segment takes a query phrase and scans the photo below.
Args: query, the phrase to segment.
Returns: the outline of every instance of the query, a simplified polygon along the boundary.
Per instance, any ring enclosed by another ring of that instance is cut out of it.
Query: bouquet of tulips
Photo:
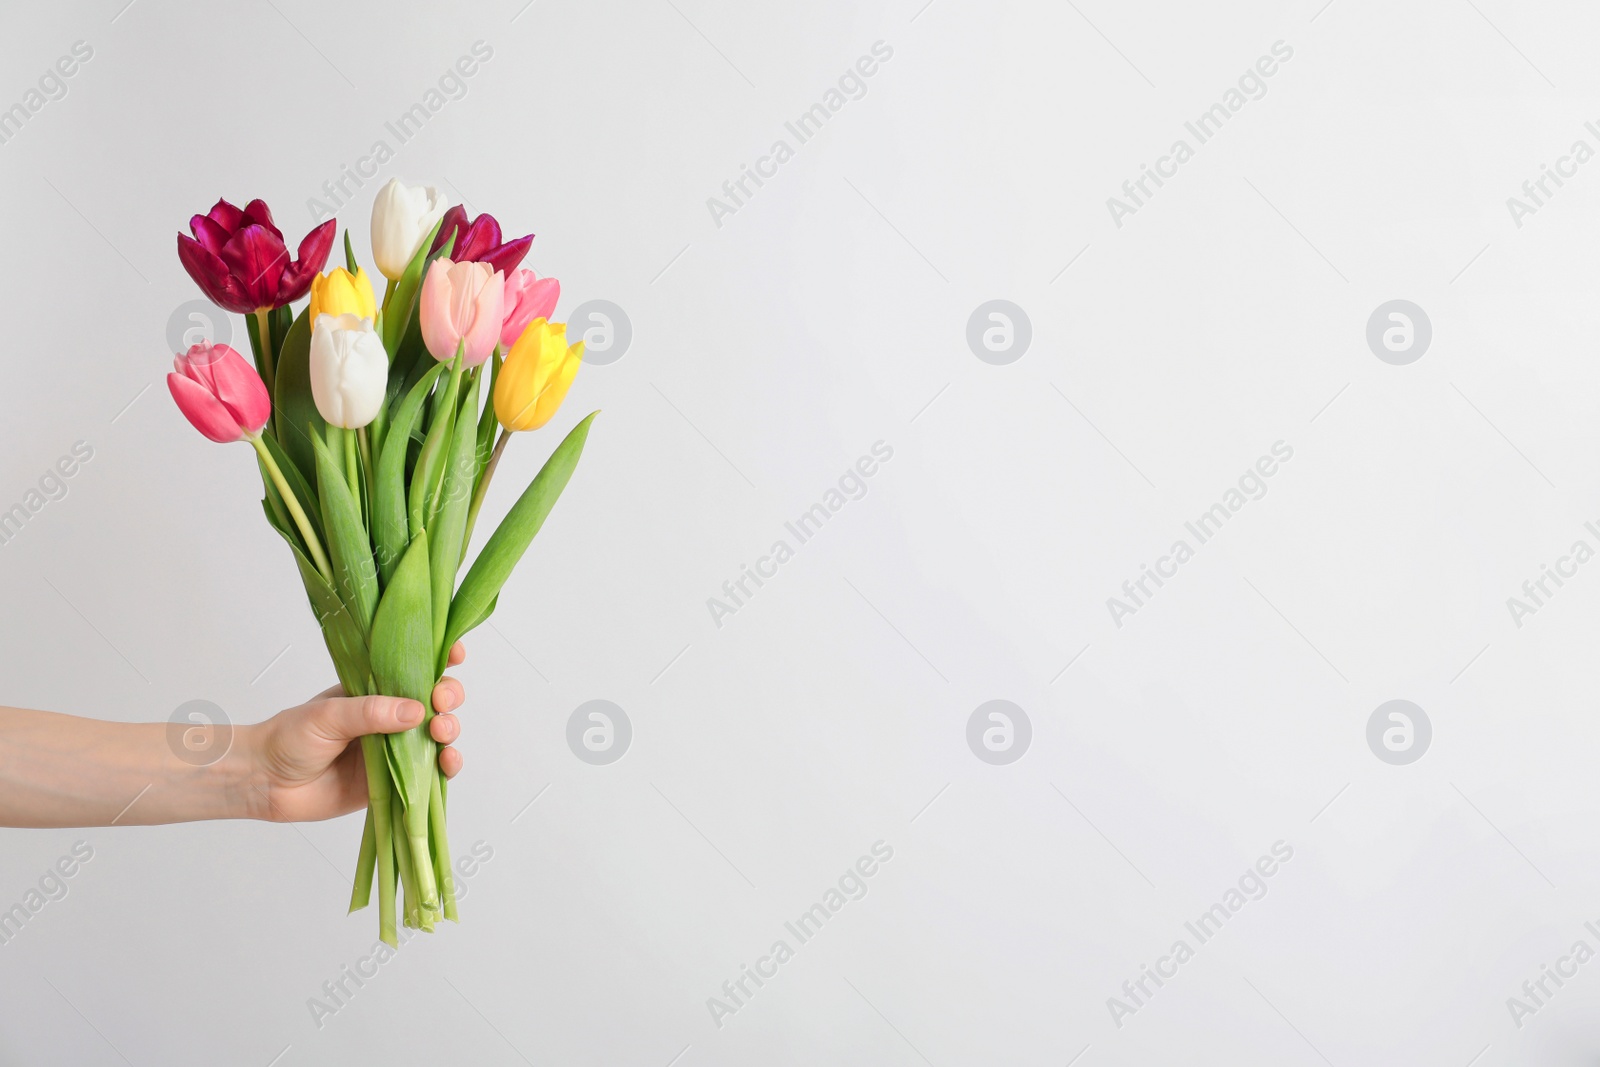
[[[200,344],[177,356],[168,386],[181,412],[210,441],[249,443],[259,460],[266,519],[288,544],[346,694],[379,694],[417,699],[426,710],[424,723],[404,733],[362,738],[369,802],[350,910],[367,906],[376,880],[381,939],[397,945],[397,882],[406,926],[432,931],[436,918],[458,919],[446,828],[447,789],[429,730],[431,695],[455,640],[490,617],[503,585],[566,485],[581,455],[593,413],[567,434],[456,584],[487,489],[510,435],[547,424],[562,402],[581,361],[583,343],[567,344],[564,325],[550,322],[560,284],[519,267],[533,236],[504,242],[496,219],[447,206],[438,191],[393,181],[378,193],[372,214],[371,255],[387,283],[381,305],[345,234],[346,266],[322,273],[335,241],[335,220],[312,229],[292,258],[267,206],[257,199],[241,210],[225,200],[190,221],[192,236],[178,235],[179,259],[207,296],[222,309],[245,315],[255,366],[224,344]],[[310,295],[298,315],[290,304]]]

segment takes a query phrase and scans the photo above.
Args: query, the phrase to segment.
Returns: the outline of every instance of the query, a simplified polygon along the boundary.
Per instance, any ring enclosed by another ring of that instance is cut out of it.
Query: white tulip
[[[389,365],[387,353],[373,326],[373,320],[347,314],[338,316],[321,314],[314,323],[309,356],[309,371],[313,397],[317,410],[329,424],[349,429],[364,427],[375,418],[385,398]]]
[[[371,223],[371,242],[374,259],[381,273],[390,280],[398,280],[423,243],[444,214],[448,205],[442,193],[434,187],[408,186],[396,179],[392,179],[376,194]]]

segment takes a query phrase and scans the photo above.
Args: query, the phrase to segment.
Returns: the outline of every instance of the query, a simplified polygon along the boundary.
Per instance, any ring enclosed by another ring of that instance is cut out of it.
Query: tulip
[[[193,237],[178,234],[178,255],[188,273],[212,301],[230,312],[246,313],[280,307],[305,296],[313,277],[323,268],[334,242],[336,223],[331,219],[311,231],[298,245],[298,258],[291,260],[281,232],[274,224],[268,206],[258,198],[241,210],[225,200],[219,200],[207,215],[194,215],[189,222]]]
[[[329,425],[350,429],[365,427],[375,418],[385,398],[389,365],[387,353],[374,329],[372,319],[351,314],[322,314],[314,320],[309,356],[309,375],[314,402],[318,411]]]
[[[373,319],[376,315],[376,302],[370,282],[363,269],[359,268],[353,276],[346,268],[340,267],[313,279],[310,290],[309,320],[314,326],[321,315],[353,315],[359,318]]]
[[[332,582],[332,571],[316,534],[300,502],[263,439],[262,432],[272,412],[268,389],[257,372],[238,352],[226,345],[197,344],[175,358],[175,373],[168,374],[169,389],[182,414],[207,438],[218,443],[248,442],[255,449],[265,474],[269,477],[303,537],[314,565],[326,581]]]
[[[371,223],[371,240],[374,259],[381,273],[391,281],[398,281],[424,242],[445,213],[446,204],[442,193],[434,187],[408,186],[396,179],[391,179],[378,193],[374,202]]]
[[[582,340],[569,346],[566,340],[566,325],[540,318],[532,322],[514,344],[506,356],[494,385],[494,405],[497,418],[506,431],[517,432],[539,429],[550,420],[563,401],[581,362],[584,346]]]
[[[444,213],[442,224],[430,251],[439,251],[453,233],[456,237],[450,254],[456,262],[482,262],[507,275],[517,267],[525,256],[534,238],[532,234],[504,243],[498,221],[488,214],[480,215],[469,223],[464,208],[458,205]]]
[[[560,282],[553,278],[538,278],[532,270],[522,269],[506,275],[504,294],[504,318],[501,333],[501,345],[510,348],[535,318],[548,318],[553,312],[559,298]]]
[[[499,340],[503,321],[504,275],[484,263],[455,262],[441,256],[431,264],[422,284],[419,305],[422,338],[430,354],[441,363],[453,360],[459,346],[464,345],[464,366],[479,366],[487,359]]]
[[[175,373],[168,374],[169,389],[181,412],[207,438],[218,443],[230,443],[258,437],[271,415],[271,402],[265,385],[256,370],[236,351],[226,345],[197,344],[175,358]]]

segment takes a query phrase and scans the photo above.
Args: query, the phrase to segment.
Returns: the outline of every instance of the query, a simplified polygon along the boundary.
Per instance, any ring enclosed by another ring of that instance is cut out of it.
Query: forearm
[[[0,706],[0,825],[33,828],[155,824],[202,820],[258,817],[264,799],[247,753],[253,741],[252,728],[235,726],[227,753],[200,767],[179,757],[168,740],[168,723],[119,723]]]

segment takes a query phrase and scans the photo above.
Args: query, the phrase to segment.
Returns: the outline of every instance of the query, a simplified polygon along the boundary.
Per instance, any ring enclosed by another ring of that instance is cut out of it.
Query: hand
[[[367,781],[359,737],[370,734],[401,732],[416,726],[423,719],[423,709],[416,701],[384,696],[346,697],[337,685],[302,706],[286,710],[257,726],[243,728],[242,753],[252,766],[247,776],[253,796],[245,799],[254,817],[267,821],[290,822],[325,820],[367,807]],[[441,745],[439,768],[451,779],[462,769],[463,757],[450,745],[460,736],[459,720],[453,712],[465,701],[462,683],[448,676],[441,679],[431,694],[436,715],[429,726],[432,738]],[[458,641],[450,651],[449,666],[464,662],[465,647]]]

